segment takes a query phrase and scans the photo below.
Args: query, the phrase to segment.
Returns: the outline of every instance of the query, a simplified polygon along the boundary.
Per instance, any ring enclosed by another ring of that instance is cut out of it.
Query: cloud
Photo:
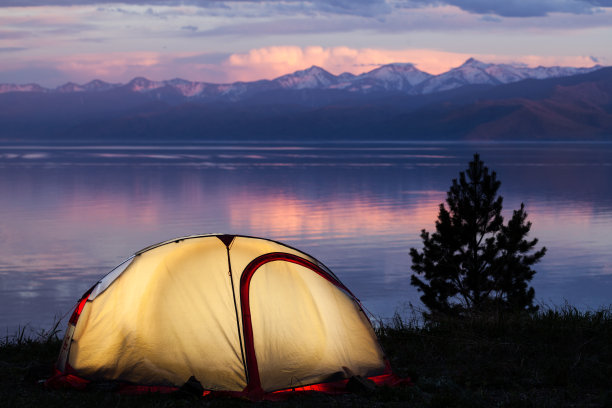
[[[163,59],[159,54],[151,52],[131,52],[128,53],[78,54],[44,59],[33,59],[26,62],[27,66],[22,68],[15,65],[14,69],[7,69],[0,71],[0,78],[9,78],[10,82],[36,82],[46,86],[55,86],[70,81],[82,83],[88,82],[93,79],[100,79],[115,83],[119,77],[124,81],[149,70],[153,71],[163,63]]]
[[[22,47],[0,47],[0,53],[12,52],[16,52],[25,50],[28,48]]]
[[[62,58],[56,61],[58,69],[66,72],[89,72],[94,78],[103,77],[109,77],[134,68],[143,70],[160,64],[161,58],[159,54],[154,52],[132,52],[128,53],[108,53],[103,55],[97,54],[89,54],[73,55]]]
[[[402,6],[383,18],[367,18],[355,15],[347,15],[340,17],[315,17],[304,15],[289,14],[270,18],[248,18],[224,19],[222,24],[198,25],[198,32],[183,32],[183,36],[194,37],[243,36],[251,38],[262,36],[312,35],[343,33],[350,35],[356,32],[387,33],[392,34],[422,32],[476,32],[484,30],[509,31],[529,29],[534,33],[555,30],[563,30],[586,29],[591,30],[597,27],[610,27],[612,23],[612,10],[591,14],[580,14],[556,13],[552,16],[524,18],[510,18],[489,14],[470,13],[455,6],[448,5],[410,9],[402,2]],[[406,42],[398,37],[393,41]],[[447,44],[454,43],[451,37]]]
[[[193,53],[125,52],[111,52],[107,53],[96,53],[67,55],[50,58],[33,58],[22,61],[12,61],[5,63],[0,72],[0,83],[29,83],[34,82],[47,87],[54,87],[67,82],[86,83],[94,79],[98,79],[110,82],[126,82],[135,77],[143,76],[153,80],[162,80],[179,77],[191,80],[219,83],[231,82],[235,79],[229,77],[224,68],[224,64],[228,59],[230,54],[224,53],[197,54]]]
[[[6,30],[8,31],[0,31],[0,40],[10,39],[12,40],[21,39],[27,37],[28,35],[27,33],[16,31],[10,31]]]
[[[245,36],[252,37],[263,36],[312,35],[341,33],[350,35],[355,32],[386,33],[394,34],[421,31],[438,31],[473,30],[478,27],[478,17],[450,6],[433,9],[397,10],[383,19],[369,18],[353,15],[349,15],[333,18],[327,17],[315,18],[295,15],[279,16],[273,19],[228,19],[222,24],[206,27],[202,27],[196,32],[183,33],[185,36],[204,37],[229,36]],[[405,43],[404,39],[399,40]]]
[[[489,15],[485,15],[481,17],[481,21],[496,23],[498,23],[502,21],[502,19],[501,18]]]
[[[244,5],[254,5],[258,7],[274,6],[280,11],[289,9],[293,11],[297,10],[326,12],[334,14],[347,14],[367,16],[390,13],[394,0],[262,0],[183,0],[179,2],[171,0],[120,0],[110,1],[82,0],[0,0],[0,7],[28,7],[51,6],[80,6],[104,5],[109,3],[133,6],[193,6],[205,9],[224,9],[228,10]]]
[[[356,24],[353,20],[332,21],[325,19],[295,18],[279,18],[272,22],[268,21],[240,22],[235,24],[231,23],[204,30],[199,31],[194,35],[204,37],[230,35],[272,35],[295,34],[326,33],[351,31],[357,28],[368,28],[372,25],[367,23]]]
[[[345,14],[372,17],[390,14],[392,10],[392,2],[385,0],[322,0],[320,1],[312,1],[312,3],[319,11],[337,14]]]
[[[502,63],[523,63],[530,66],[544,65],[549,66],[555,65],[570,66],[593,66],[593,60],[586,56],[542,56],[526,55],[514,56],[487,54],[472,54],[448,52],[424,49],[412,49],[396,50],[367,48],[361,49],[345,47],[317,47],[277,46],[254,49],[246,53],[232,54],[224,64],[229,76],[244,81],[265,78],[271,79],[293,71],[304,69],[314,65],[319,66],[335,74],[346,72],[357,74],[368,71],[382,65],[392,63],[413,63],[418,69],[434,74],[440,74],[460,65],[471,56],[487,62]]]
[[[397,62],[413,63],[421,70],[432,73],[440,73],[459,65],[469,58],[470,54],[452,53],[431,50],[413,49],[408,50],[364,49],[358,49],[346,47],[320,47],[276,46],[250,50],[246,53],[232,54],[224,65],[229,75],[243,81],[265,78],[271,79],[288,73],[307,68],[314,65],[319,66],[335,74],[349,72],[357,74],[368,71],[382,65]]]
[[[506,17],[539,17],[554,13],[590,14],[598,11],[600,7],[612,7],[612,0],[506,0],[502,1],[480,0],[409,0],[401,3],[403,7],[418,7],[429,6],[450,5],[455,6],[465,11],[476,14],[495,15]]]
[[[244,53],[168,53],[146,52],[120,52],[92,54],[78,54],[42,60],[32,60],[23,65],[15,65],[0,71],[0,82],[11,82],[20,83],[37,82],[44,86],[56,86],[69,81],[84,83],[97,79],[113,82],[126,82],[134,77],[143,76],[153,80],[161,80],[178,77],[189,80],[219,83],[271,79],[316,65],[336,74],[347,72],[358,74],[369,71],[382,65],[396,62],[413,63],[418,69],[434,74],[438,74],[458,66],[471,57],[487,62],[502,63],[523,63],[529,66],[554,66],[593,66],[595,61],[591,56],[549,56],[521,55],[517,56],[457,53],[423,49],[412,49],[394,50],[373,48],[275,46],[253,49]]]
[[[173,59],[173,63],[178,64],[220,64],[228,60],[231,54],[232,53],[217,52],[213,53],[209,53],[199,54],[184,56],[177,57]]]
[[[545,16],[551,13],[565,13],[578,14],[593,13],[604,7],[612,7],[612,0],[506,0],[502,1],[484,0],[262,0],[210,0],[206,1],[196,0],[184,0],[180,2],[169,0],[118,0],[111,3],[117,4],[143,6],[192,6],[202,9],[220,10],[224,9],[233,13],[239,12],[241,6],[247,6],[247,16],[253,12],[254,8],[260,8],[270,15],[294,13],[317,14],[348,15],[367,17],[378,17],[390,15],[394,9],[405,8],[419,8],[436,7],[444,5],[452,5],[470,13],[508,17],[526,17]],[[24,7],[47,6],[102,5],[109,2],[90,0],[0,0],[0,7]]]
[[[23,10],[15,9],[10,9],[5,12],[0,12],[0,25],[4,28],[0,33],[0,38],[2,38],[2,34],[8,35],[12,35],[18,38],[30,37],[35,32],[43,32],[48,35],[73,35],[85,31],[96,30],[96,24],[89,21],[83,21],[83,15],[77,11],[58,8],[38,8],[35,10],[24,12]]]

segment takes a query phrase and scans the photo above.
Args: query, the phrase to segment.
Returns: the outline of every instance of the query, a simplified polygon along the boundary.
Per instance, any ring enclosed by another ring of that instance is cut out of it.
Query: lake
[[[373,315],[388,319],[396,310],[402,313],[409,302],[419,306],[419,294],[410,284],[410,247],[421,247],[420,229],[433,230],[439,204],[443,202],[452,179],[465,169],[475,152],[499,175],[506,219],[524,202],[533,226],[530,234],[548,248],[532,282],[539,304],[561,305],[566,301],[584,310],[612,303],[612,144],[552,143],[385,143],[381,142],[312,144],[246,143],[221,143],[184,146],[0,146],[0,327],[9,336],[26,324],[31,331],[50,327],[55,318],[68,315],[81,294],[107,272],[136,251],[155,243],[186,235],[217,232],[258,236],[274,239],[303,250],[327,265],[361,300]]]

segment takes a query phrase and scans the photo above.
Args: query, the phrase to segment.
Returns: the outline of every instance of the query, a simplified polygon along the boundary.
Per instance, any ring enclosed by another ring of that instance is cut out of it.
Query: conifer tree
[[[546,247],[534,251],[538,239],[527,240],[531,226],[523,203],[505,226],[502,214],[502,197],[497,195],[500,185],[495,172],[490,172],[476,153],[466,172],[460,172],[459,180],[454,179],[447,194],[446,205],[441,204],[435,230],[432,234],[423,229],[421,235],[424,246],[422,252],[411,247],[412,269],[415,273],[411,277],[411,282],[422,294],[421,299],[432,315],[462,315],[474,313],[537,310],[533,303],[535,291],[527,285],[536,273],[531,267],[545,255]]]

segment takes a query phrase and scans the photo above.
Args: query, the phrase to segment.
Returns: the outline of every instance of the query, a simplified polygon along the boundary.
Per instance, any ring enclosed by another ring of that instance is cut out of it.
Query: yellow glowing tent
[[[193,377],[206,393],[223,392],[257,398],[278,390],[325,390],[345,384],[350,376],[368,377],[378,382],[391,382],[394,377],[369,321],[357,299],[328,268],[307,254],[277,242],[253,237],[215,234],[184,237],[155,245],[138,252],[97,282],[82,298],[70,319],[56,368],[56,375],[47,382],[51,385],[66,384],[79,387],[94,381],[110,381],[147,387],[180,387]]]

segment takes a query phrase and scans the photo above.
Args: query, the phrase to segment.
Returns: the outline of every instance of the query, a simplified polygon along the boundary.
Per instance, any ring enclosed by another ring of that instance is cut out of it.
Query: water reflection
[[[612,263],[611,259],[612,195],[608,188],[612,173],[612,145],[467,145],[363,144],[282,146],[278,145],[231,145],[107,147],[0,147],[0,292],[0,327],[12,332],[18,324],[48,327],[55,316],[67,313],[80,294],[98,278],[136,250],[173,237],[199,233],[222,232],[270,237],[304,250],[329,265],[375,315],[390,316],[402,302],[418,303],[418,295],[409,283],[410,270],[409,247],[420,246],[419,232],[423,227],[432,232],[437,214],[451,181],[477,151],[500,176],[506,217],[524,201],[533,223],[532,233],[549,249],[533,281],[539,301],[561,304],[564,299],[586,308],[610,302],[612,284]]]

